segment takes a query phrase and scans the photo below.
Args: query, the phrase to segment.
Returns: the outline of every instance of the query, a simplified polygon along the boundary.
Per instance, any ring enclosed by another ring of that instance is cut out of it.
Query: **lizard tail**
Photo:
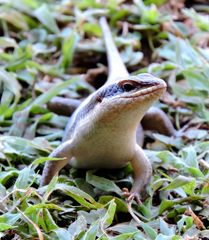
[[[110,84],[113,83],[117,82],[118,79],[121,78],[129,76],[128,72],[121,58],[118,50],[116,47],[115,43],[114,43],[110,28],[105,17],[101,17],[100,20],[100,24],[103,34],[105,45],[107,51],[108,67],[108,79],[106,83]]]

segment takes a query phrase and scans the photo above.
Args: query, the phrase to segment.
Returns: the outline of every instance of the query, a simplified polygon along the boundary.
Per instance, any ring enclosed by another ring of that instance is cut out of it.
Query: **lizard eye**
[[[135,89],[135,86],[130,83],[127,83],[127,82],[123,84],[123,89],[127,92],[131,91]]]

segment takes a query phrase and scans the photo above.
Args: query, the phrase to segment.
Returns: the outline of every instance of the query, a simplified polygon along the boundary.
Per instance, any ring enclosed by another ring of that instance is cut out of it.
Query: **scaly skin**
[[[136,76],[129,76],[125,67],[113,42],[110,31],[105,18],[101,18],[100,23],[102,28],[107,49],[109,68],[109,74],[108,81],[99,89],[93,93],[79,106],[70,119],[65,131],[62,144],[52,152],[51,157],[60,157],[65,159],[61,161],[50,161],[45,164],[41,184],[43,185],[48,184],[54,175],[57,174],[68,162],[72,167],[89,169],[94,168],[104,168],[111,169],[123,167],[131,162],[134,172],[135,181],[129,195],[129,200],[136,196],[139,200],[139,195],[150,181],[152,170],[151,164],[136,141],[136,133],[139,123],[152,104],[159,99],[166,89],[166,82],[149,74],[140,74]]]

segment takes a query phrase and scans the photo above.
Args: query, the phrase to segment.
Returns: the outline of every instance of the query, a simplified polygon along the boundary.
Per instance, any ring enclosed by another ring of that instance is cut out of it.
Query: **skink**
[[[64,160],[58,161],[50,161],[46,162],[43,172],[41,184],[44,185],[49,183],[53,176],[57,174],[68,163],[73,167],[77,168],[92,169],[99,169],[104,168],[108,169],[121,168],[125,166],[130,162],[134,171],[134,183],[129,195],[129,199],[138,198],[149,182],[152,174],[152,168],[150,162],[139,145],[136,140],[136,133],[139,123],[152,104],[166,91],[166,83],[162,80],[150,74],[140,74],[136,76],[130,76],[120,57],[119,53],[113,41],[109,27],[105,18],[101,18],[100,23],[102,30],[107,51],[109,72],[109,76],[107,82],[100,88],[83,101],[73,114],[67,125],[63,139],[62,144],[51,153],[50,157],[55,157],[64,158]],[[166,116],[161,110],[157,110],[164,117],[158,117],[165,129],[167,135],[171,135],[175,131],[171,123]],[[152,114],[156,110],[151,110]]]

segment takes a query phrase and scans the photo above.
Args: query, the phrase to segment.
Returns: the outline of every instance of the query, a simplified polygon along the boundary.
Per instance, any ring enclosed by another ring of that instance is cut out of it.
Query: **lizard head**
[[[136,127],[148,109],[155,101],[159,99],[166,89],[166,84],[162,79],[157,78],[150,74],[140,74],[136,76],[131,76],[124,79],[119,80],[115,83],[111,84],[106,84],[91,95],[81,105],[77,110],[74,119],[71,123],[77,124],[81,118],[83,123],[80,125],[90,128],[97,122],[97,126],[104,127],[107,125],[111,125],[113,130],[117,128],[124,129],[130,129],[130,126]]]
[[[94,109],[92,109],[95,113],[92,115],[102,118],[102,122],[108,121],[115,118],[120,120],[122,123],[124,118],[124,122],[128,122],[128,120],[137,119],[138,123],[144,115],[148,109],[155,101],[159,99],[161,95],[165,92],[166,88],[166,83],[161,79],[157,78],[150,74],[140,74],[136,76],[131,76],[124,79],[119,80],[115,83],[109,85],[105,85],[96,91],[92,99],[94,102]]]
[[[117,82],[113,84],[107,85],[98,90],[97,95],[97,100],[99,104],[104,106],[104,109],[109,109],[109,111],[113,107],[121,110],[126,107],[134,109],[135,108],[140,108],[146,111],[150,106],[155,101],[163,94],[166,89],[166,83],[161,79],[157,78],[150,74],[140,74],[136,76],[131,76],[125,79],[126,80],[122,79]]]

